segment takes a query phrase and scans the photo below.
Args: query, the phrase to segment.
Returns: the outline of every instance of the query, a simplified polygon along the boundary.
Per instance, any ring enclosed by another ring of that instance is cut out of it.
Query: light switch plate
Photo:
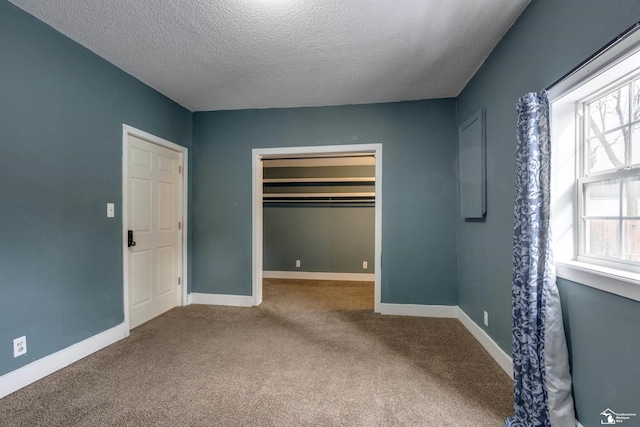
[[[112,218],[115,216],[115,210],[114,203],[107,203],[107,217]]]

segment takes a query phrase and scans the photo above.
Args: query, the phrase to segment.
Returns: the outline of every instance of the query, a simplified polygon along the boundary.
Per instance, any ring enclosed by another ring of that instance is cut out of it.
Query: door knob
[[[128,247],[132,247],[136,245],[136,243],[133,239],[133,230],[128,230]]]

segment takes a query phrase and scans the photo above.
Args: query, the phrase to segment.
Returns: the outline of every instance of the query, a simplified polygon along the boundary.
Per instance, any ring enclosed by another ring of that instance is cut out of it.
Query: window
[[[551,221],[557,276],[566,279],[640,301],[640,24],[569,74],[549,90],[551,109],[550,121],[552,150]]]
[[[629,268],[640,265],[640,75],[635,75],[578,103],[577,109],[579,128],[580,158],[578,188],[578,206],[580,223],[578,231],[579,259],[594,262],[604,260],[622,263],[621,268]]]

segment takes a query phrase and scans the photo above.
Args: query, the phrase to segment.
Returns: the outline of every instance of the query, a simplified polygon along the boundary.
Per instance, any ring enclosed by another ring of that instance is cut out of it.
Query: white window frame
[[[557,276],[588,286],[635,300],[640,302],[640,271],[632,269],[622,269],[618,261],[598,260],[595,264],[593,257],[581,257],[578,243],[578,231],[581,224],[579,207],[582,200],[578,186],[579,171],[582,163],[580,138],[582,130],[580,120],[577,120],[581,102],[603,89],[631,74],[640,62],[640,27],[637,27],[607,49],[597,55],[548,90],[552,113],[550,119],[552,148],[551,223]]]
[[[623,179],[640,175],[640,164],[628,165],[630,159],[626,159],[628,152],[625,147],[624,167],[617,169],[611,169],[589,173],[586,168],[588,154],[586,148],[588,136],[586,111],[588,104],[605,96],[618,88],[626,86],[630,90],[632,83],[640,78],[640,62],[637,62],[638,68],[632,73],[592,94],[588,98],[578,102],[577,109],[579,127],[577,140],[579,145],[577,148],[579,161],[577,182],[578,204],[578,213],[579,223],[577,227],[578,245],[578,260],[640,273],[640,262],[602,256],[586,252],[586,224],[583,220],[588,217],[585,211],[586,202],[584,198],[586,191],[586,186],[590,184]],[[639,217],[632,218],[622,214],[622,193],[619,194],[620,211],[617,216],[594,217],[590,219],[616,219],[619,223],[620,245],[621,255],[624,247],[623,219],[640,219]],[[630,136],[634,126],[639,124],[640,120],[630,120],[627,124],[613,129],[608,129],[605,133],[628,128]],[[629,110],[625,113],[631,118],[631,112],[633,93],[629,92]],[[622,183],[620,183],[620,192],[622,191]]]

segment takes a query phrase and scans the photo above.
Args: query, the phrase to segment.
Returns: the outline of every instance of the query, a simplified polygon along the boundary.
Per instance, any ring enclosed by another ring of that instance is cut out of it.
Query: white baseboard
[[[67,366],[120,340],[126,337],[126,329],[124,323],[79,342],[57,352],[37,360],[14,371],[8,373],[0,377],[0,399]]]
[[[253,297],[251,296],[230,295],[224,294],[214,294],[194,293],[188,294],[188,304],[194,304],[217,305],[232,306],[249,307],[253,306]]]
[[[387,315],[412,316],[423,317],[458,318],[457,306],[431,305],[402,304],[386,303],[380,303],[378,307],[380,314]]]
[[[577,419],[576,421],[576,427],[584,427]]]
[[[293,279],[310,280],[324,280],[347,281],[375,281],[375,274],[361,273],[343,273],[321,272],[288,271],[287,271],[263,271],[263,278]]]
[[[507,374],[511,378],[513,378],[513,362],[511,357],[505,352],[501,348],[490,336],[467,315],[461,308],[457,307],[458,314],[458,318],[461,322],[492,357]]]

